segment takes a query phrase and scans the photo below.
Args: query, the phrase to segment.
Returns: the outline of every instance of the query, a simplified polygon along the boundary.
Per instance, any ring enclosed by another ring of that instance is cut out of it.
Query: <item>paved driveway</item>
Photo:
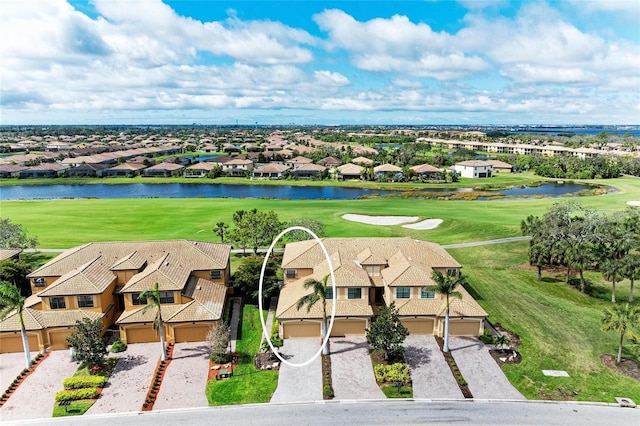
[[[160,343],[149,343],[130,344],[125,352],[117,354],[120,358],[107,384],[103,391],[101,396],[85,414],[97,414],[121,412],[135,412],[140,411],[160,356]]]
[[[413,384],[413,394],[414,398],[424,398],[431,399],[446,398],[448,399],[453,398],[458,399],[464,397],[455,379],[452,374],[436,341],[434,336],[430,335],[408,335],[404,343],[405,349],[405,357],[410,368],[410,372]]]
[[[489,347],[485,345],[476,338],[468,337],[450,337],[449,344],[451,352],[461,373],[467,382],[474,399],[516,399],[520,400],[525,399],[509,382],[496,362],[494,361],[489,352]]]
[[[63,389],[63,380],[73,375],[78,368],[78,364],[72,360],[68,350],[51,351],[51,353],[36,369],[33,373],[29,375],[7,402],[0,410],[0,420],[4,421],[28,419],[51,418],[55,401],[55,393]]]
[[[319,356],[310,364],[303,367],[292,367],[283,363],[280,368],[278,381],[278,385],[271,399],[273,403],[307,401],[317,401],[323,399],[322,384],[322,374],[321,357]],[[320,345],[319,338],[291,338],[284,340],[284,344],[279,353],[288,361],[295,363],[302,363],[310,359],[317,351]]]
[[[385,399],[386,397],[376,383],[369,353],[369,345],[364,336],[351,336],[343,338],[331,338],[330,341],[332,372],[332,383],[335,396],[337,400],[345,399],[349,400],[360,399]]]
[[[18,352],[16,353],[4,353],[0,354],[0,392],[4,392],[9,386],[25,368],[25,357],[23,352]],[[31,352],[31,360],[34,361],[39,352]]]
[[[165,373],[160,391],[152,409],[174,409],[198,407],[207,407],[206,388],[209,365],[209,350],[205,342],[191,342],[187,343],[179,343],[174,346],[173,357]]]

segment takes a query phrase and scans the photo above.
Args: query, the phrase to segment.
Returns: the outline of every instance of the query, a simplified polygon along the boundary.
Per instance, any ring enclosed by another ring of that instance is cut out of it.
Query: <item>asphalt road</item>
[[[179,425],[222,424],[226,426],[235,425],[323,425],[332,424],[361,425],[426,424],[543,425],[581,426],[614,424],[618,426],[638,426],[640,422],[640,409],[623,408],[609,404],[590,404],[547,402],[497,402],[477,400],[445,401],[380,400],[364,402],[337,402],[294,404],[262,404],[177,410],[156,411],[137,413],[71,417],[26,421],[18,423],[2,422],[3,424],[92,425],[112,426],[116,424],[131,425]]]

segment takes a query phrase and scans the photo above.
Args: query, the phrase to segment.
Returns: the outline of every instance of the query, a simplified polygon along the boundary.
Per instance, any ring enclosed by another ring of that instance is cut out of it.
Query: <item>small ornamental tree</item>
[[[211,351],[211,358],[213,361],[221,363],[228,362],[230,353],[229,349],[230,333],[230,327],[223,322],[218,322],[211,327],[208,332],[206,337],[206,341]]]
[[[253,256],[253,257],[246,257],[233,275],[234,287],[243,292],[246,296],[247,301],[256,302],[258,297],[259,283],[263,261],[262,257]],[[277,275],[278,269],[278,264],[274,259],[273,255],[266,265],[263,282],[262,294],[263,298],[267,299],[276,294],[278,290],[278,279]]]
[[[383,309],[380,316],[376,319],[366,331],[366,336],[374,350],[383,350],[386,361],[392,356],[396,356],[402,354],[404,350],[402,344],[409,333],[408,329],[400,322],[398,311],[395,307],[395,303],[393,302],[389,306]]]
[[[94,320],[88,318],[84,318],[76,322],[75,326],[76,331],[67,338],[69,345],[74,348],[74,352],[73,359],[80,362],[85,363],[90,367],[102,364],[107,351],[107,342],[102,336],[102,327],[103,329],[102,319],[99,318]]]
[[[12,223],[10,219],[4,218],[0,220],[0,248],[34,248],[38,243],[37,237],[32,237],[28,236],[27,232],[22,225]]]

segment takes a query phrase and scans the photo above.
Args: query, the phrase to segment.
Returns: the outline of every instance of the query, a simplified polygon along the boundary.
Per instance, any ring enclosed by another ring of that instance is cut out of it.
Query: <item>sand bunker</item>
[[[371,216],[355,214],[345,214],[341,217],[346,220],[373,225],[397,225],[414,222],[420,218],[418,217],[396,216]]]
[[[427,230],[436,228],[437,226],[443,222],[443,220],[441,219],[428,219],[417,223],[411,224],[401,225],[405,228],[413,229],[418,230]]]
[[[639,206],[640,208],[640,201],[628,201],[627,204],[633,206]]]

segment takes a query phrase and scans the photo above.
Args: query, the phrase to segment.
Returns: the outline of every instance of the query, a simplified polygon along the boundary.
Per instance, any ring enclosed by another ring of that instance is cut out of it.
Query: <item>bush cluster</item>
[[[127,349],[127,345],[119,338],[118,338],[112,343],[110,351],[113,353],[117,353],[125,351]]]
[[[64,390],[60,391],[55,394],[55,401],[70,400],[95,399],[99,396],[98,388],[91,388],[74,389],[68,390]]]
[[[63,384],[65,390],[79,389],[83,388],[96,387],[103,387],[106,383],[108,378],[103,376],[75,376],[64,379]]]
[[[395,363],[391,365],[377,364],[374,368],[374,373],[377,381],[381,383],[390,382],[392,383],[399,382],[405,383],[410,382],[409,366],[405,363]]]

